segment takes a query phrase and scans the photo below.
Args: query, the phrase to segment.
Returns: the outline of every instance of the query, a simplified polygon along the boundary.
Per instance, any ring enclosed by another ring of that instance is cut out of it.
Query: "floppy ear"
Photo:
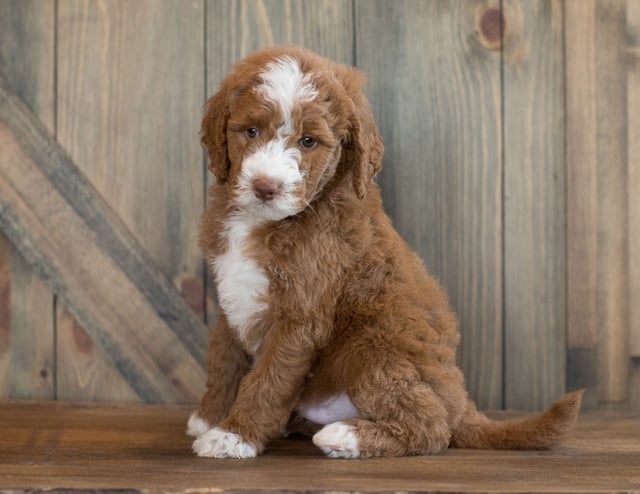
[[[355,69],[348,69],[343,75],[343,83],[353,103],[351,114],[349,118],[349,134],[343,146],[344,165],[351,170],[353,184],[357,197],[361,199],[365,197],[367,188],[382,167],[383,146],[370,105],[364,95],[362,88],[365,82],[365,77],[363,73]]]
[[[228,178],[230,166],[227,150],[227,124],[230,112],[229,90],[223,85],[219,91],[207,101],[205,112],[201,126],[201,142],[207,149],[209,160],[209,170],[213,172],[218,183],[225,183]]]

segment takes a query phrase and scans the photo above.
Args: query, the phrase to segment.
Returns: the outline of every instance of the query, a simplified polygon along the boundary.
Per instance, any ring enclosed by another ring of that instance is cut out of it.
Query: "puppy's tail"
[[[547,449],[561,441],[563,437],[575,424],[579,411],[584,389],[567,394],[553,404],[545,413],[531,417],[517,420],[494,421],[477,411],[474,403],[469,400],[469,406],[458,427],[453,434],[451,446],[463,448],[492,449],[535,450]]]

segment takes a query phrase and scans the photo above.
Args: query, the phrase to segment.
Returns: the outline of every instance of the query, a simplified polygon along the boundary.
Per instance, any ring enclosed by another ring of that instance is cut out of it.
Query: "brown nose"
[[[252,186],[254,194],[257,198],[265,202],[270,201],[275,198],[279,191],[281,187],[281,183],[278,181],[273,179],[262,177],[260,177],[255,179]]]

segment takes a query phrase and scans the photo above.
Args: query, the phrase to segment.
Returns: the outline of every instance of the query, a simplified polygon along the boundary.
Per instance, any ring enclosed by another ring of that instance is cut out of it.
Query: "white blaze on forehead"
[[[296,102],[305,102],[312,101],[318,94],[309,74],[303,73],[298,62],[293,57],[285,56],[268,64],[265,71],[261,73],[262,83],[257,89],[267,100],[278,106],[284,118],[284,123],[278,130],[281,135],[292,135],[294,131],[292,116],[292,111]]]

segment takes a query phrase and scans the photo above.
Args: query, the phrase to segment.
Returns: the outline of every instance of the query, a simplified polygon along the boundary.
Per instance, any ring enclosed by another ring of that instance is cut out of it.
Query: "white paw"
[[[358,438],[355,433],[355,429],[353,426],[339,422],[327,425],[313,436],[313,443],[321,449],[326,455],[336,458],[358,458],[360,455]]]
[[[192,436],[197,437],[207,432],[210,428],[206,421],[205,421],[198,416],[197,412],[193,412],[188,421],[187,426],[186,434]]]
[[[232,433],[216,427],[209,430],[198,437],[193,444],[193,451],[199,456],[204,457],[227,458],[251,458],[256,457],[257,453],[256,447],[243,441],[239,435]]]

